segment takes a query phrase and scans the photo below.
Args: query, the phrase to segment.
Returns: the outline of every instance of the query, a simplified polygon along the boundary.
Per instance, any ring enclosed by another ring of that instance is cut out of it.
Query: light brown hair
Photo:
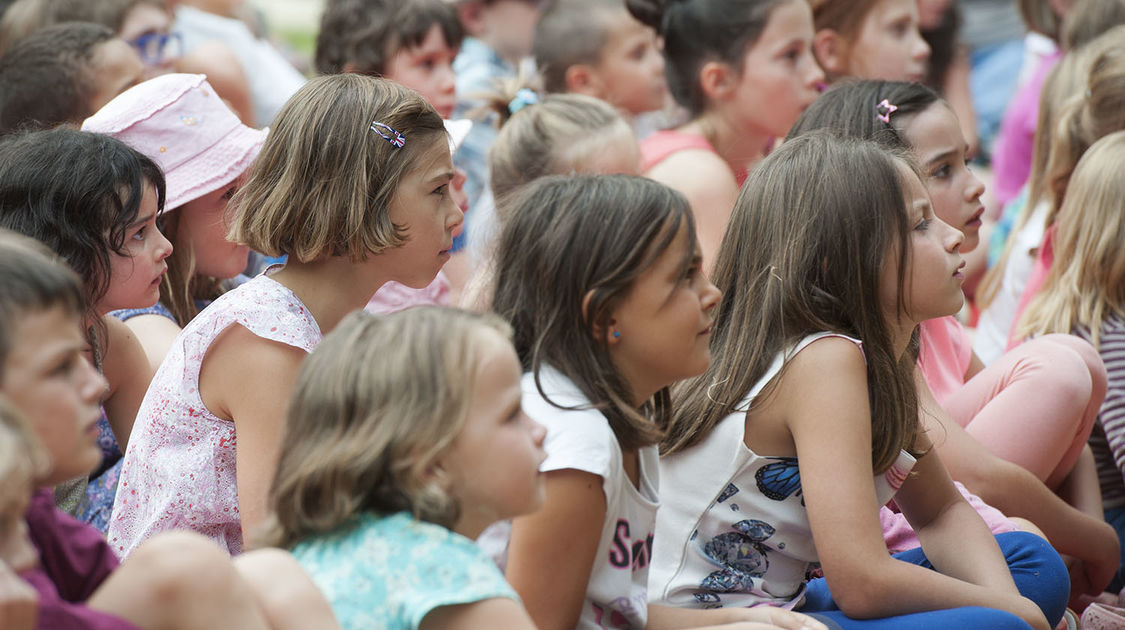
[[[350,315],[326,337],[303,364],[292,397],[279,461],[269,499],[274,513],[261,536],[265,544],[287,548],[308,537],[330,532],[364,512],[387,514],[408,510],[419,519],[452,528],[461,508],[445,488],[450,484],[431,464],[452,444],[465,424],[487,334],[510,339],[510,329],[496,317],[437,307],[418,307],[390,315],[376,316],[362,312]]]
[[[417,93],[392,81],[354,74],[340,74],[313,78],[292,97],[279,113],[257,160],[249,170],[248,180],[231,201],[232,219],[228,238],[269,256],[289,255],[303,262],[330,256],[345,256],[356,262],[404,243],[403,227],[391,223],[388,208],[403,177],[416,166],[419,158],[435,142],[447,142],[444,126],[437,112]],[[371,128],[376,121],[402,134],[406,144],[398,148]]]

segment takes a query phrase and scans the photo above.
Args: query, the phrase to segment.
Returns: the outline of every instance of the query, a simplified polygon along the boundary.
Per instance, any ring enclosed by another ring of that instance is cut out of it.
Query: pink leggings
[[[1098,353],[1090,344],[1075,336],[1063,334],[1050,334],[1027,341],[1010,350],[942,401],[942,407],[971,435],[996,456],[1019,465],[1033,473],[1050,488],[1057,488],[1070,472],[1088,438],[1106,392],[1106,371]]]

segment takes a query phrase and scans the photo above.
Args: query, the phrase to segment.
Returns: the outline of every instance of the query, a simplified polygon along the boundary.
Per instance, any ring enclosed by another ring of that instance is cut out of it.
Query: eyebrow
[[[926,161],[927,165],[947,159],[957,153],[956,147],[944,150]]]
[[[139,217],[133,222],[128,225],[126,229],[131,229],[146,223],[156,216],[156,212]]]
[[[453,179],[455,176],[455,171],[450,170],[448,171],[444,171],[434,176],[427,180],[427,184],[440,182]]]

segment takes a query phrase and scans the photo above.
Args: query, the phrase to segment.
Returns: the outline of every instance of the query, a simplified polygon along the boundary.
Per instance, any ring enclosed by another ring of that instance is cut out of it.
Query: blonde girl
[[[246,127],[219,97],[203,75],[168,74],[144,82],[120,94],[82,124],[84,130],[108,135],[122,140],[157,163],[166,176],[166,202],[157,224],[175,247],[166,261],[168,269],[160,285],[160,300],[150,308],[115,311],[114,316],[125,322],[141,341],[154,371],[159,366],[179,332],[208,303],[222,294],[232,280],[247,268],[249,248],[226,239],[227,205],[266,139],[266,132]]]
[[[665,71],[669,90],[677,103],[688,110],[692,119],[682,126],[652,134],[641,143],[642,173],[685,194],[695,216],[705,264],[709,267],[718,248],[739,189],[753,165],[760,160],[774,140],[783,137],[802,110],[815,100],[824,77],[812,56],[813,20],[805,0],[628,0],[630,11],[640,20],[656,29],[664,41]]]
[[[0,486],[6,499],[0,507],[0,585],[29,585],[35,589],[37,628],[92,628],[101,630],[242,628],[263,629],[336,628],[326,602],[289,554],[276,550],[260,550],[232,562],[211,542],[197,535],[181,532],[165,534],[144,544],[128,562],[120,563],[101,533],[55,508],[50,485],[90,472],[102,458],[93,428],[99,414],[98,401],[107,383],[84,356],[85,337],[82,326],[82,295],[76,275],[36,241],[0,229],[0,400],[8,399],[11,409],[0,403],[0,444],[14,431],[18,442],[0,458]],[[5,630],[17,626],[18,619],[3,618]]]
[[[720,295],[703,274],[690,209],[682,196],[661,184],[631,175],[545,177],[528,186],[513,205],[498,248],[493,310],[513,325],[516,350],[523,370],[523,407],[530,417],[546,426],[545,505],[535,513],[512,521],[506,573],[539,628],[689,627],[738,622],[773,623],[787,627],[823,627],[808,618],[770,610],[684,611],[648,604],[647,585],[655,517],[659,506],[656,444],[670,412],[668,387],[676,381],[702,372],[707,367],[711,312]]]
[[[813,132],[787,141],[751,175],[736,208],[713,275],[725,294],[716,313],[710,369],[676,391],[674,411],[662,446],[661,475],[666,505],[658,517],[650,598],[671,605],[740,607],[767,604],[823,614],[843,628],[1002,627],[1048,629],[1062,617],[1067,597],[1066,569],[1045,540],[1017,531],[996,539],[955,489],[918,421],[918,396],[912,376],[918,322],[956,312],[961,305],[961,233],[935,217],[926,191],[911,164],[872,143]],[[892,497],[918,532],[923,548],[890,556],[881,534],[877,509]],[[825,578],[810,580],[811,563],[819,563]]]
[[[417,289],[428,285],[448,259],[452,236],[464,216],[447,193],[453,174],[446,133],[440,117],[419,95],[390,81],[350,74],[322,77],[309,82],[282,109],[244,187],[235,196],[230,238],[268,256],[286,255],[289,260],[217,299],[183,330],[157,373],[137,416],[143,438],[128,450],[109,532],[110,543],[124,556],[154,532],[184,527],[206,534],[234,555],[242,550],[244,536],[263,520],[288,394],[305,355],[349,312],[363,307],[380,285],[392,279]]]
[[[1097,466],[1106,521],[1113,525],[1120,541],[1125,535],[1125,424],[1122,420],[1123,369],[1120,350],[1125,330],[1125,283],[1121,277],[1125,264],[1120,246],[1125,235],[1125,223],[1121,211],[1125,206],[1125,187],[1118,171],[1125,156],[1125,130],[1107,135],[1095,143],[1082,157],[1070,180],[1067,196],[1060,210],[1055,243],[1056,255],[1040,292],[1030,303],[1016,332],[1022,337],[1053,333],[1073,333],[1093,343],[1105,361],[1109,382],[1108,391],[1090,442]],[[1120,565],[1111,590],[1120,590],[1122,575]]]
[[[274,513],[265,532],[265,542],[289,548],[328,597],[344,630],[369,628],[374,620],[387,629],[532,628],[529,617],[495,565],[472,541],[489,523],[534,511],[542,502],[543,427],[528,418],[520,408],[520,370],[507,325],[492,316],[432,306],[378,317],[365,313],[349,316],[306,361],[295,387],[279,462],[270,497]]]
[[[1084,448],[1105,391],[1105,372],[1092,346],[1068,335],[1046,336],[1014,349],[986,367],[972,352],[968,335],[955,317],[947,316],[920,323],[919,354],[915,375],[922,401],[921,423],[944,437],[935,444],[952,476],[1008,516],[1027,518],[1040,527],[1058,550],[1083,561],[1077,574],[1088,573],[1101,589],[1114,568],[1106,559],[1116,557],[1114,538],[1095,507],[1084,504],[1082,488],[1095,489],[1097,480],[1086,468]],[[876,140],[892,148],[909,150],[918,161],[936,216],[964,234],[960,252],[978,250],[984,187],[966,165],[967,145],[953,110],[934,92],[921,84],[877,81],[861,81],[834,87],[803,114],[790,133],[796,135],[820,128],[831,128],[847,136]],[[995,531],[1011,531],[1012,525],[985,510],[982,514]]]

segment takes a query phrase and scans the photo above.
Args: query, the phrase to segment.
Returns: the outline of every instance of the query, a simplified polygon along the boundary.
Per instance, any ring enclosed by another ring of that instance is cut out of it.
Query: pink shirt
[[[641,172],[646,173],[658,164],[674,154],[686,150],[702,150],[717,154],[717,152],[707,139],[702,136],[675,130],[663,130],[652,134],[640,142],[641,160]],[[733,174],[740,189],[748,175],[748,170],[741,169]]]
[[[1034,147],[1034,141],[1038,120],[1040,94],[1047,75],[1061,57],[1061,52],[1057,51],[1043,58],[1027,81],[1022,85],[1012,99],[1003,119],[992,156],[993,184],[991,190],[1000,204],[1004,205],[1017,196],[1029,177]]]
[[[948,397],[962,387],[972,359],[972,349],[970,341],[962,325],[952,316],[923,321],[920,326],[920,350],[918,364],[938,403],[943,405]]]

